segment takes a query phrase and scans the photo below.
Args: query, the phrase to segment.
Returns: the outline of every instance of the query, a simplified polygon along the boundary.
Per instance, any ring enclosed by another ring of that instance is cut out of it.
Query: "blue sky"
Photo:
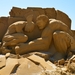
[[[31,7],[40,7],[45,8],[49,7],[49,8],[53,7],[57,10],[60,10],[64,12],[71,18],[72,22],[72,24],[70,25],[72,25],[71,29],[75,30],[75,0],[0,0],[0,17],[3,16],[9,16],[9,12],[13,6],[18,7],[24,8]]]

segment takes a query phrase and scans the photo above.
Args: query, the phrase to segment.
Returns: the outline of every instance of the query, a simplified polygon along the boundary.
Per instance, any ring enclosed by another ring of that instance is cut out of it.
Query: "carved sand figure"
[[[36,22],[37,25],[40,30],[43,30],[41,36],[38,38],[31,41],[27,43],[22,43],[18,44],[15,48],[15,51],[20,54],[22,54],[33,51],[48,51],[50,47],[52,40],[52,36],[54,40],[58,39],[53,37],[55,37],[53,34],[54,32],[59,31],[63,31],[66,33],[62,33],[64,34],[60,37],[61,41],[60,39],[61,44],[63,42],[61,40],[63,39],[61,37],[64,35],[68,36],[68,35],[72,37],[73,35],[71,31],[66,24],[58,20],[52,19],[49,20],[47,16],[45,15],[41,15],[37,17]],[[62,50],[64,49],[61,50],[60,48],[59,51],[63,56],[65,56],[66,51],[67,53],[67,49],[68,47],[69,49],[69,45],[66,44],[66,48],[67,47],[66,49]],[[56,49],[58,49],[58,45],[57,47],[56,42],[55,40],[54,42]],[[59,47],[62,47],[60,45],[59,43]],[[66,39],[64,38],[63,38],[64,40]],[[65,41],[64,41],[65,43],[67,42]],[[58,33],[57,35],[59,36]]]
[[[16,22],[9,26],[8,30],[3,39],[4,43],[3,44],[4,51],[2,52],[6,53],[10,51],[9,50],[7,50],[12,48],[13,49],[15,49],[15,53],[19,54],[23,54],[28,52],[37,51],[50,51],[51,43],[54,42],[54,45],[56,50],[54,54],[54,58],[57,59],[55,58],[59,59],[58,55],[59,57],[60,55],[60,58],[64,57],[68,54],[65,53],[67,53],[71,50],[74,50],[75,48],[72,44],[71,46],[71,42],[72,38],[73,40],[75,39],[71,37],[73,36],[73,35],[71,31],[66,24],[59,20],[54,19],[50,19],[45,15],[39,15],[36,20],[36,24],[34,27],[34,23],[32,21],[32,15],[31,15],[27,17],[27,22],[25,21],[20,21]],[[7,49],[8,45],[10,47]],[[12,46],[14,46],[16,47],[14,48],[13,48]],[[59,45],[57,44],[60,43]],[[59,40],[58,38],[59,36]],[[53,42],[52,40],[53,38]],[[6,52],[5,50],[6,48]],[[72,48],[73,46],[73,49]]]
[[[32,22],[32,15],[29,15],[27,18],[27,22],[25,21],[19,21],[14,23],[9,26],[7,31],[4,37],[3,38],[3,43],[2,50],[4,48],[5,50],[8,46],[12,47],[10,46],[14,46],[18,44],[18,43],[22,43],[27,41],[28,40],[28,36],[23,33],[26,32],[32,32],[35,26],[34,27],[34,22]],[[9,52],[8,48],[6,52]],[[29,28],[29,26],[30,26],[30,27]]]

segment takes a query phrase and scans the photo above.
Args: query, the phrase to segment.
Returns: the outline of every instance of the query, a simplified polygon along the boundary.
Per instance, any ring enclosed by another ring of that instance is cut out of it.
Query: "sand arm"
[[[42,33],[41,37],[29,42],[30,43],[22,43],[15,47],[16,52],[21,54],[33,51],[47,51],[49,48],[51,42],[52,36],[50,34],[51,32],[49,28],[45,28],[43,32]]]

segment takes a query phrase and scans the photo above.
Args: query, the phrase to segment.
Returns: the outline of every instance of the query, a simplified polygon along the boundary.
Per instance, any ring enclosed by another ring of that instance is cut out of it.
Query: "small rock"
[[[74,55],[69,59],[71,60],[75,58],[75,55]]]
[[[58,61],[59,65],[64,65],[65,64],[65,60],[63,59],[59,60]]]
[[[75,62],[75,58],[71,61],[74,62]]]
[[[10,53],[6,53],[5,57],[8,58],[10,55]]]
[[[64,66],[64,67],[60,69],[64,72],[66,72],[67,71],[67,67]]]
[[[64,71],[62,71],[61,73],[62,75],[66,75],[68,74]]]
[[[69,60],[66,60],[64,66],[67,66]]]
[[[73,63],[69,64],[69,67],[68,67],[71,72],[75,72],[75,63],[71,62]]]

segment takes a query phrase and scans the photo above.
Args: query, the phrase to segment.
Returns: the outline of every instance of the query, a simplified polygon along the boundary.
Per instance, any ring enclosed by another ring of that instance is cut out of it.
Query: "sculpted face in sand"
[[[38,29],[43,29],[47,26],[49,22],[49,18],[47,16],[43,15],[39,16],[38,16],[36,20],[36,25],[40,28]]]

